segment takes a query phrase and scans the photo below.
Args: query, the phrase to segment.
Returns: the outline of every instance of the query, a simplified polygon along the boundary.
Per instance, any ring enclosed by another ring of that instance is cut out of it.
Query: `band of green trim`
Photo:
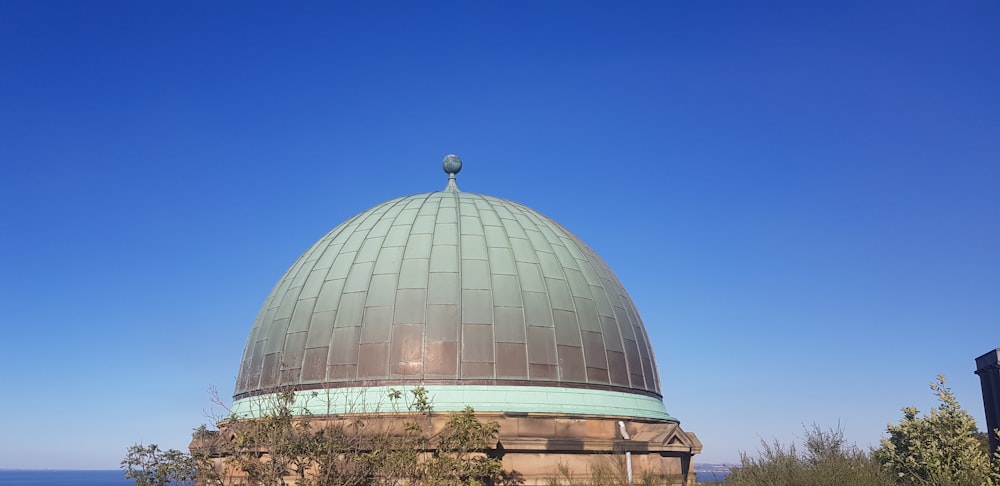
[[[668,414],[660,400],[644,395],[613,391],[571,388],[479,385],[425,385],[424,387],[434,412],[449,412],[460,411],[469,406],[480,412],[527,413],[551,413],[646,418],[673,421],[678,420]],[[371,387],[356,387],[297,392],[292,409],[296,415],[312,414],[317,415],[355,413],[378,413],[405,412],[412,396],[406,387],[375,386]],[[252,417],[264,415],[277,403],[277,393],[240,399],[233,402],[232,412],[241,417]],[[404,396],[395,400],[390,399],[390,392],[398,389]]]

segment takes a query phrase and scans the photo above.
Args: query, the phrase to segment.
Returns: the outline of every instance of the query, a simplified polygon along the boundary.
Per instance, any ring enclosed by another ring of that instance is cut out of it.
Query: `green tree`
[[[978,438],[976,423],[970,413],[962,408],[946,383],[944,376],[940,374],[930,386],[940,403],[927,414],[918,418],[919,410],[912,406],[903,408],[903,418],[897,425],[889,424],[887,428],[888,437],[881,439],[881,447],[874,451],[873,458],[895,475],[900,484],[909,485],[973,486],[988,485],[1000,485],[1000,471],[995,463],[991,463],[989,454],[984,451]]]
[[[125,459],[121,462],[121,468],[125,470],[125,477],[136,481],[137,486],[158,486],[177,485],[181,486],[194,485],[197,474],[196,462],[190,455],[174,449],[164,451],[155,444],[144,446],[140,444],[136,444],[128,448]]]

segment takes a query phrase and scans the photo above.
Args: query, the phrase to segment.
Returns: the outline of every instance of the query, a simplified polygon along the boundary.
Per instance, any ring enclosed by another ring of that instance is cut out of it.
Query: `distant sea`
[[[34,486],[115,486],[135,485],[135,481],[126,479],[123,472],[119,470],[0,470],[0,486],[13,486],[17,485]],[[701,483],[721,480],[725,474],[721,472],[697,472],[697,481]]]
[[[719,482],[726,478],[727,473],[722,471],[714,471],[710,472],[696,472],[696,483],[708,483]]]
[[[117,486],[134,485],[136,481],[125,479],[123,471],[119,470],[0,470],[0,485],[5,486],[23,485],[28,486]]]

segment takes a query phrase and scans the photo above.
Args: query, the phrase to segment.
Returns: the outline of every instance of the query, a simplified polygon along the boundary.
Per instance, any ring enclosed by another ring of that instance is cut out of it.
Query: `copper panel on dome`
[[[564,275],[562,267],[558,260],[553,253],[538,251],[536,254],[541,268],[543,277],[547,279],[563,279]]]
[[[328,358],[328,364],[332,365],[351,364],[356,364],[358,361],[358,357],[360,337],[362,330],[360,327],[351,327],[347,328],[336,328],[333,333],[332,344]]]
[[[410,229],[408,228],[416,225],[418,221],[418,212],[417,207],[409,207],[400,211],[392,222],[392,224],[386,233],[386,246],[402,246],[400,245],[390,245],[389,239],[394,237],[393,242],[398,242],[395,231],[400,228]],[[414,204],[414,201],[408,201],[407,206],[419,206],[419,204]]]
[[[495,246],[488,249],[489,259],[490,271],[494,276],[501,275],[517,275],[517,268],[512,251],[508,246],[498,247]],[[503,240],[503,244],[508,244],[508,240]]]
[[[556,340],[557,344],[574,346],[578,347],[582,346],[580,325],[578,324],[576,313],[569,311],[553,309],[552,313],[555,324]]]
[[[282,368],[280,372],[281,375],[280,380],[281,387],[294,385],[300,382],[301,378],[301,368]]]
[[[328,273],[328,276],[333,276],[333,278],[346,279],[356,256],[356,252],[342,252],[335,258],[331,267]]]
[[[641,359],[636,342],[628,339],[624,341],[626,352],[625,354],[629,370],[631,385],[636,387],[643,388],[645,383],[642,370]]]
[[[287,318],[273,320],[271,328],[262,330],[267,333],[264,337],[264,353],[267,354],[279,353],[282,348],[284,340],[284,336],[287,331]]]
[[[491,282],[490,268],[488,262],[484,260],[471,260],[466,258],[463,253],[462,267],[461,284],[463,290],[475,290],[479,289],[486,290],[491,290]]]
[[[463,324],[462,329],[461,354],[463,362],[494,362],[494,347],[493,326],[486,324]]]
[[[423,204],[420,208],[418,214],[413,220],[411,233],[415,234],[434,233],[435,215],[437,208],[434,204]],[[398,221],[399,224],[405,224],[405,221]]]
[[[424,367],[425,375],[429,378],[457,378],[458,362],[458,343],[454,341],[446,342],[425,342]]]
[[[427,305],[426,337],[430,341],[457,341],[459,337],[459,321],[460,323],[459,309],[457,305]]]
[[[613,320],[616,317],[614,313],[605,289],[603,287],[592,285],[591,288],[591,292],[594,302],[597,306],[598,313],[602,318],[609,318]]]
[[[559,367],[562,372],[561,379],[565,381],[580,382],[586,382],[586,373],[582,348],[571,346],[558,345],[557,348],[559,363]]]
[[[480,220],[478,214],[468,216],[461,216],[460,221],[461,235],[474,235],[483,236],[484,234],[483,228]],[[477,212],[474,209],[473,212]]]
[[[597,313],[595,303],[590,297],[585,298],[577,297],[574,300],[575,310],[577,314],[581,331],[591,331],[600,334],[602,330],[600,317]]]
[[[619,332],[624,340],[628,340],[635,341],[635,333],[632,324],[628,318],[627,313],[621,307],[615,307],[614,309],[618,323]]]
[[[362,343],[390,343],[393,314],[393,308],[388,306],[381,307],[369,307],[365,309],[360,341]]]
[[[420,324],[424,323],[424,317],[426,293],[425,289],[399,289],[396,294],[394,311],[393,316],[393,324],[400,324],[407,323],[412,324]]]
[[[484,226],[484,235],[486,239],[487,246],[492,257],[494,249],[501,248],[509,248],[509,241],[505,232],[501,226]],[[513,261],[513,255],[511,252],[511,261]]]
[[[528,379],[527,358],[527,353],[526,344],[520,343],[498,342],[496,345],[496,374],[498,379]]]
[[[289,326],[288,332],[298,332],[308,330],[317,297],[315,297],[301,299],[296,303]]]
[[[549,299],[553,309],[560,309],[569,311],[573,311],[573,298],[569,292],[569,284],[564,280],[560,278],[555,278],[545,277],[545,288],[548,289]]]
[[[619,351],[609,351],[607,353],[610,377],[611,382],[613,385],[624,386],[626,387],[630,385],[628,369],[626,359],[624,353]]]
[[[305,352],[302,373],[302,380],[309,383],[320,382],[326,378],[327,364],[327,356],[329,352],[329,347],[320,347],[316,348],[308,348]]]
[[[369,232],[368,237],[369,239],[377,237],[384,237],[387,233],[392,223],[392,218],[387,218],[383,217],[378,220]],[[398,206],[395,206],[386,212],[386,216],[393,216],[399,214]],[[383,246],[380,242],[379,249]]]
[[[365,379],[388,378],[389,348],[389,343],[373,343],[359,345],[358,378]]]
[[[514,238],[526,240],[528,237],[523,226],[520,221],[519,222],[509,207],[501,206],[495,206],[497,212],[500,217],[505,230],[509,238],[514,239]],[[524,260],[527,261],[535,261],[533,260]]]
[[[399,277],[397,284],[397,289],[426,289],[428,285],[428,276],[429,260],[422,258],[406,258],[402,260]]]
[[[491,324],[493,321],[491,292],[488,290],[462,290],[462,323],[469,323]]]
[[[570,292],[573,296],[575,300],[581,298],[590,299],[590,291],[585,279],[580,271],[575,269],[565,268],[566,279],[570,287]]]
[[[430,271],[435,272],[455,273],[459,272],[459,266],[458,247],[455,245],[435,245],[432,249],[430,260]]]
[[[342,294],[334,324],[335,328],[344,327],[356,327],[361,326],[364,313],[364,303],[366,299],[366,292],[354,292]]]
[[[609,373],[607,369],[601,368],[596,368],[586,367],[587,375],[587,381],[591,383],[604,384],[609,384],[610,382]]]
[[[552,328],[531,326],[527,326],[527,339],[528,359],[529,363],[554,365],[558,363],[556,350],[555,335]]]
[[[405,245],[410,233],[410,226],[393,226],[387,233],[383,243],[385,247],[403,247]]]
[[[485,237],[477,235],[467,235],[463,234],[460,238],[461,246],[461,254],[463,259],[487,260],[488,258],[486,247]]]
[[[614,320],[614,318],[602,316],[601,320],[605,346],[609,350],[623,352],[624,350],[624,345],[620,335],[617,321]]]
[[[587,368],[599,368],[607,370],[607,359],[606,350],[602,336],[599,332],[583,331],[582,336],[585,360]]]
[[[648,359],[642,358],[642,369],[643,371],[644,383],[651,384],[654,378],[653,375],[651,361]]]
[[[458,273],[429,273],[427,304],[447,304],[458,305],[461,301],[461,291]]]
[[[342,293],[343,285],[346,279],[333,279],[324,282],[320,291],[316,304],[314,308],[314,312],[330,311],[334,311],[338,308]]]
[[[524,263],[530,263],[537,264],[538,258],[525,234],[523,237],[519,237],[511,236],[510,244],[517,262]],[[522,229],[521,234],[524,234]]]
[[[369,237],[365,239],[355,258],[355,263],[364,262],[374,262],[377,258],[381,250],[383,241],[384,238],[379,237],[377,238],[373,238],[369,236]]]
[[[559,378],[558,367],[554,365],[529,363],[529,380],[546,381],[557,381]]]
[[[422,234],[411,234],[405,247],[404,254],[404,258],[429,258],[430,254],[432,239],[432,235]]]
[[[306,346],[308,348],[312,348],[329,345],[333,334],[336,311],[323,311],[321,312],[314,312],[311,317]]]
[[[499,307],[521,308],[522,304],[520,287],[515,275],[493,275],[492,280],[492,305]]]
[[[260,383],[262,388],[273,388],[278,386],[279,382],[279,374],[280,356],[276,353],[265,355],[263,364]]]
[[[328,367],[328,379],[334,382],[339,381],[353,381],[358,379],[357,370],[357,364],[344,364],[342,365],[332,365]]]
[[[456,206],[453,199],[443,199],[442,204],[438,210],[437,215],[437,223],[457,223],[458,219]]]
[[[491,205],[484,200],[476,200],[476,205],[479,212],[480,219],[484,227],[498,227],[502,226],[499,216],[493,209]]]
[[[458,226],[455,222],[439,222],[433,226],[433,237],[432,242],[435,247],[442,246],[457,246],[459,242],[458,239],[459,235]]]
[[[297,332],[286,335],[283,352],[280,354],[283,367],[295,368],[300,367],[304,356],[307,332]]]
[[[525,343],[525,325],[523,311],[521,307],[494,307],[494,337],[498,343]]]
[[[423,372],[423,343],[424,329],[422,324],[398,324],[392,326],[392,337],[390,355],[391,375],[420,376]]]
[[[395,302],[398,276],[395,274],[383,274],[379,275],[371,275],[370,282],[365,303],[366,307],[393,306]]]
[[[519,280],[519,284],[524,292],[545,292],[546,290],[540,267],[537,263],[521,262],[516,262]]]
[[[403,247],[381,247],[373,272],[375,275],[399,273],[402,260]]]
[[[355,262],[348,273],[344,289],[344,293],[357,292],[363,292],[368,290],[373,268],[374,268],[374,262]]]
[[[552,308],[549,304],[548,296],[540,292],[526,292],[522,293],[525,317],[525,321],[528,325],[537,326],[544,326],[548,327],[552,326]]]
[[[462,378],[465,379],[492,379],[494,376],[494,363],[490,362],[464,362],[461,364]]]

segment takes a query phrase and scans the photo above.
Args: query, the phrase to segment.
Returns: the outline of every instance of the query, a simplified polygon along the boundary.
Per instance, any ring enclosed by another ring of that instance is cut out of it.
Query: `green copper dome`
[[[656,364],[643,323],[621,283],[596,253],[563,227],[528,207],[500,198],[459,191],[454,178],[462,164],[456,158],[444,166],[450,177],[446,190],[393,199],[361,213],[333,229],[299,257],[271,292],[249,334],[235,389],[236,408],[255,397],[289,389],[371,393],[422,385],[433,393],[436,410],[473,406],[477,411],[610,414],[674,420],[663,409]]]

